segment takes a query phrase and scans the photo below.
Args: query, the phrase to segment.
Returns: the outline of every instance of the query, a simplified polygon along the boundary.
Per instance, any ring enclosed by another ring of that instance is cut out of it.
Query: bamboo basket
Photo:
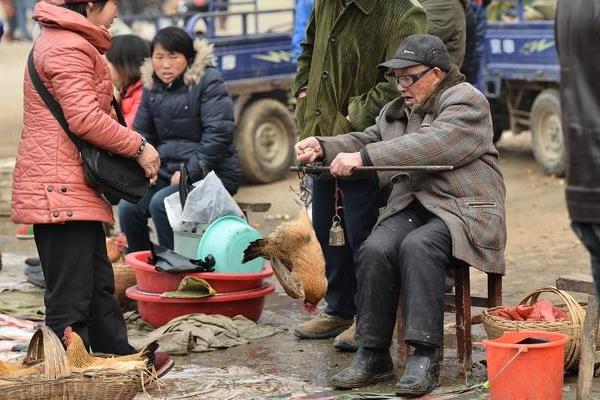
[[[129,304],[130,300],[126,297],[125,293],[127,288],[136,285],[136,281],[135,272],[133,268],[123,261],[113,264],[113,269],[115,285],[115,295],[120,303],[121,307],[125,308]]]
[[[142,390],[146,372],[145,370],[119,371],[103,370],[84,372],[73,372],[70,368],[61,342],[49,328],[44,326],[36,331],[30,343],[27,355],[22,364],[32,366],[43,363],[43,371],[38,374],[21,377],[10,377],[0,376],[0,400],[85,400],[89,399],[100,400],[131,400]]]
[[[563,303],[555,306],[564,310],[567,315],[567,320],[556,322],[510,321],[503,318],[491,315],[493,312],[504,307],[497,307],[491,308],[482,312],[482,317],[485,330],[489,339],[495,339],[501,336],[504,332],[527,331],[533,331],[556,332],[566,334],[570,338],[569,342],[565,345],[565,371],[577,366],[580,354],[580,342],[582,329],[585,316],[585,310],[571,295],[566,292],[550,286],[536,290],[524,298],[518,305],[531,305],[535,304],[542,293],[550,293],[559,297]]]

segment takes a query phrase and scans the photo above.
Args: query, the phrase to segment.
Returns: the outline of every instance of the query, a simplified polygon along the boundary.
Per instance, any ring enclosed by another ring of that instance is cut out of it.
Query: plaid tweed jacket
[[[492,125],[489,105],[485,97],[470,84],[462,82],[462,75],[454,68],[422,107],[410,111],[405,108],[402,99],[397,99],[384,106],[374,125],[361,132],[354,132],[334,137],[318,137],[324,150],[324,161],[328,165],[338,153],[362,151],[364,160],[375,166],[392,165],[450,165],[455,167],[452,171],[430,174],[420,173],[402,174],[378,173],[378,179],[382,186],[394,184],[386,208],[380,213],[379,222],[397,213],[407,206],[411,199],[416,198],[426,208],[445,222],[451,234],[454,257],[485,272],[504,274],[505,266],[504,252],[506,241],[505,188],[502,175],[498,165],[498,153],[492,141]]]

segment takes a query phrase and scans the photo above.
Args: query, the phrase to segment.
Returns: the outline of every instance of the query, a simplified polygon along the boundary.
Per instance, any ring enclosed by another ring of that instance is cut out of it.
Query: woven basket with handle
[[[493,312],[504,307],[495,307],[482,312],[483,322],[488,338],[495,339],[501,336],[504,332],[527,331],[535,331],[556,332],[565,334],[569,336],[570,340],[565,346],[565,369],[567,370],[577,365],[580,353],[580,341],[582,328],[585,317],[585,310],[571,295],[566,292],[550,286],[539,289],[526,296],[519,304],[522,305],[534,305],[542,293],[548,293],[553,294],[559,297],[562,303],[556,306],[562,309],[567,315],[567,319],[563,321],[553,322],[513,321],[492,315]]]
[[[12,377],[0,376],[0,400],[85,400],[89,399],[106,400],[131,400],[141,391],[145,370],[118,371],[112,370],[97,370],[86,372],[77,372],[71,371],[62,344],[52,330],[44,326],[36,331],[30,343],[27,356],[23,361],[24,365],[38,365],[43,363],[43,372],[40,366],[40,373],[33,375],[18,377]]]

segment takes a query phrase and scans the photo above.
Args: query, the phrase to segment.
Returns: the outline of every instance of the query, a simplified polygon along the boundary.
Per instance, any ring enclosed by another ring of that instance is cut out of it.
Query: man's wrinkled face
[[[397,89],[400,95],[404,100],[405,103],[410,109],[424,104],[444,78],[445,74],[442,70],[436,67],[431,67],[424,65],[416,65],[410,67],[402,68],[393,70],[397,80]]]

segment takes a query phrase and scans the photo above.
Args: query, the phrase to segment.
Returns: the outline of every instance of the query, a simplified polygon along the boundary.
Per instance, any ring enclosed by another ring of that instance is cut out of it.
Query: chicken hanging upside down
[[[80,336],[69,327],[66,327],[64,333],[63,342],[66,347],[66,355],[70,367],[74,369],[86,370],[95,369],[113,369],[122,371],[126,371],[136,369],[144,369],[151,366],[154,359],[154,353],[158,346],[157,342],[152,342],[138,353],[126,356],[104,357],[99,357],[91,355],[87,350]]]
[[[290,297],[304,301],[304,306],[307,311],[314,312],[319,301],[325,296],[327,288],[327,281],[325,273],[325,261],[322,249],[316,237],[315,232],[309,219],[307,209],[302,207],[297,221],[284,222],[265,238],[252,242],[244,252],[243,263],[248,262],[258,257],[262,257],[270,261],[276,277],[286,292]]]

